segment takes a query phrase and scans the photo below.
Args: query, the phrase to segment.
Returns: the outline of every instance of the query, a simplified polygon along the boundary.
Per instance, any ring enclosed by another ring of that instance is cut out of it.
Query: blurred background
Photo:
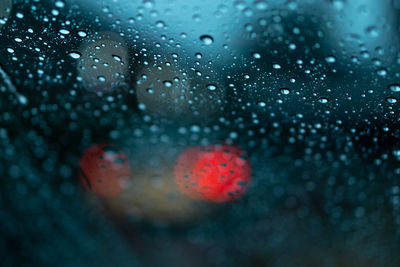
[[[399,112],[400,76],[400,0],[394,0],[86,0],[0,0],[0,253],[3,266],[400,266],[400,121]]]

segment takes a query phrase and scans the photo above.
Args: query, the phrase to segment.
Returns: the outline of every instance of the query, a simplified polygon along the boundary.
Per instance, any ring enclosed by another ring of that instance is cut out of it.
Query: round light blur
[[[175,63],[157,61],[150,63],[142,68],[138,73],[136,77],[136,92],[139,108],[146,113],[156,117],[165,117],[175,119],[182,121],[192,121],[208,119],[216,115],[222,108],[225,95],[225,90],[213,80],[208,80],[202,77],[196,77],[195,73],[191,73],[183,67]]]
[[[78,74],[82,79],[85,88],[92,91],[109,92],[119,87],[126,85],[126,79],[128,71],[129,62],[128,51],[127,47],[122,37],[115,33],[111,32],[101,32],[96,35],[88,38],[80,45],[79,52],[82,54],[78,61],[77,70],[78,70]]]

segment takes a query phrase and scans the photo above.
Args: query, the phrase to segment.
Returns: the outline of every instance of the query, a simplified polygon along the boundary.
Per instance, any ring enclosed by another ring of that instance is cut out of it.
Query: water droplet
[[[262,0],[257,0],[255,3],[255,5],[257,9],[262,11],[267,9],[268,7],[268,5],[266,1]]]
[[[386,101],[391,104],[395,104],[397,101],[397,99],[393,97],[388,97],[387,96]]]
[[[63,4],[65,3],[61,1],[57,1],[55,4],[55,6],[59,8],[63,8],[65,4]]]
[[[77,59],[81,57],[81,54],[79,52],[73,51],[69,53],[69,56],[73,58],[73,59]]]
[[[328,103],[328,98],[324,97],[320,97],[322,98],[318,99],[318,102],[324,104]]]
[[[261,55],[259,53],[255,52],[253,52],[252,55],[252,57],[256,59],[260,59],[261,57]]]
[[[281,88],[280,91],[281,94],[286,95],[290,94],[290,90],[287,88]]]
[[[245,16],[250,17],[254,14],[253,13],[252,9],[248,8],[245,8],[242,12]]]
[[[265,107],[266,105],[267,104],[263,101],[259,101],[257,104],[257,106],[261,107]]]
[[[281,66],[278,64],[276,63],[271,66],[275,69],[281,69]]]
[[[388,88],[393,92],[400,92],[400,84],[390,84],[392,85],[388,85]]]
[[[298,27],[294,27],[292,31],[293,31],[293,33],[297,35],[300,34],[300,29]]]
[[[18,102],[19,100],[20,104],[25,105],[28,103],[28,100],[24,95],[18,94]]]
[[[234,7],[235,5],[236,9],[241,10],[245,9],[246,6],[244,1],[240,0],[234,2]]]
[[[143,110],[142,111],[146,110],[146,105],[142,103],[139,103],[138,106],[139,110]]]
[[[156,27],[159,28],[164,28],[166,26],[165,22],[160,20],[161,21],[157,21],[156,23]]]
[[[166,80],[162,83],[167,87],[171,87],[173,83],[171,82],[173,81],[167,80]]]
[[[332,63],[336,62],[336,58],[333,56],[327,56],[325,59],[326,62],[328,63]]]
[[[200,40],[206,45],[211,45],[214,41],[213,37],[209,35],[202,35],[201,37],[200,35]]]
[[[378,70],[377,69],[377,74],[380,76],[386,76],[387,74],[387,70],[383,68]]]
[[[78,31],[78,35],[81,37],[86,37],[87,35],[87,33],[83,31]]]
[[[215,91],[217,88],[217,86],[213,84],[209,84],[208,86],[207,84],[207,89],[211,91]]]
[[[146,8],[152,8],[154,5],[154,1],[152,0],[143,0],[143,3]]]
[[[63,29],[59,30],[60,33],[64,35],[68,35],[70,32],[70,31],[66,29]]]
[[[101,82],[106,82],[106,77],[101,75],[96,78]]]
[[[112,55],[115,60],[119,62],[121,62],[122,61],[121,57],[120,57],[117,55]]]
[[[379,31],[377,27],[375,26],[371,26],[366,29],[366,33],[370,36],[375,38],[379,36]]]
[[[289,45],[289,49],[291,50],[295,50],[297,46],[295,45],[297,44],[292,43],[290,44]]]

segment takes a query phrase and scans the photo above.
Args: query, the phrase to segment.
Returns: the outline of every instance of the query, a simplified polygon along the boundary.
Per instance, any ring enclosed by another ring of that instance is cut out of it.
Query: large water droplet
[[[400,92],[400,84],[392,84],[387,87],[393,92]]]
[[[268,7],[268,5],[266,1],[262,0],[257,0],[255,3],[255,5],[257,9],[262,11],[267,9]]]
[[[371,26],[366,29],[366,33],[370,36],[375,38],[379,36],[379,31],[377,27],[375,26]]]
[[[257,104],[258,107],[265,107],[266,105],[267,104],[263,101],[259,101]]]
[[[281,66],[278,64],[276,63],[271,66],[275,69],[281,69]]]
[[[101,75],[96,78],[101,82],[106,82],[106,77]]]
[[[80,53],[76,51],[73,51],[69,53],[69,56],[73,58],[73,59],[77,59],[81,57],[81,54]]]
[[[261,57],[261,55],[259,53],[255,52],[253,52],[252,55],[252,57],[256,59],[260,59]]]
[[[112,55],[114,59],[115,60],[119,62],[123,61],[122,60],[120,56],[116,55]]]
[[[63,29],[59,30],[60,33],[64,35],[68,35],[70,32],[70,31],[66,29]]]
[[[287,88],[281,88],[280,91],[281,94],[286,95],[290,94],[290,90]]]
[[[20,104],[25,105],[28,103],[28,100],[24,95],[18,94],[18,102],[19,100]]]
[[[156,23],[156,27],[159,28],[164,28],[166,26],[165,22],[160,20],[161,21],[157,21]]]
[[[336,62],[336,58],[333,56],[327,56],[325,59],[326,62],[328,63],[332,63]]]
[[[384,68],[377,70],[377,74],[380,76],[386,76],[387,74],[387,70]]]
[[[324,97],[320,97],[322,98],[318,99],[318,102],[324,104],[328,103],[328,98]]]
[[[391,104],[395,104],[397,101],[397,99],[393,97],[388,97],[387,96],[386,101]]]
[[[81,37],[86,37],[87,35],[87,33],[83,31],[78,31],[78,35]]]
[[[171,87],[173,83],[171,82],[173,81],[167,80],[166,80],[162,83],[167,87]]]
[[[217,88],[217,86],[213,84],[209,84],[208,86],[207,84],[207,89],[211,91],[215,91]]]
[[[60,1],[57,1],[55,4],[55,6],[59,8],[63,8],[65,6],[64,2]]]
[[[200,35],[200,40],[206,45],[211,45],[214,41],[213,37],[209,35],[202,35],[201,37]]]

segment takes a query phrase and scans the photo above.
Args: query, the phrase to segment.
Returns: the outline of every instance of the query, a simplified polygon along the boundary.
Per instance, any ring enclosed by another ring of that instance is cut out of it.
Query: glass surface
[[[400,0],[394,0],[139,0],[0,0],[0,249],[4,266],[400,266],[400,124],[399,114],[400,80]]]

